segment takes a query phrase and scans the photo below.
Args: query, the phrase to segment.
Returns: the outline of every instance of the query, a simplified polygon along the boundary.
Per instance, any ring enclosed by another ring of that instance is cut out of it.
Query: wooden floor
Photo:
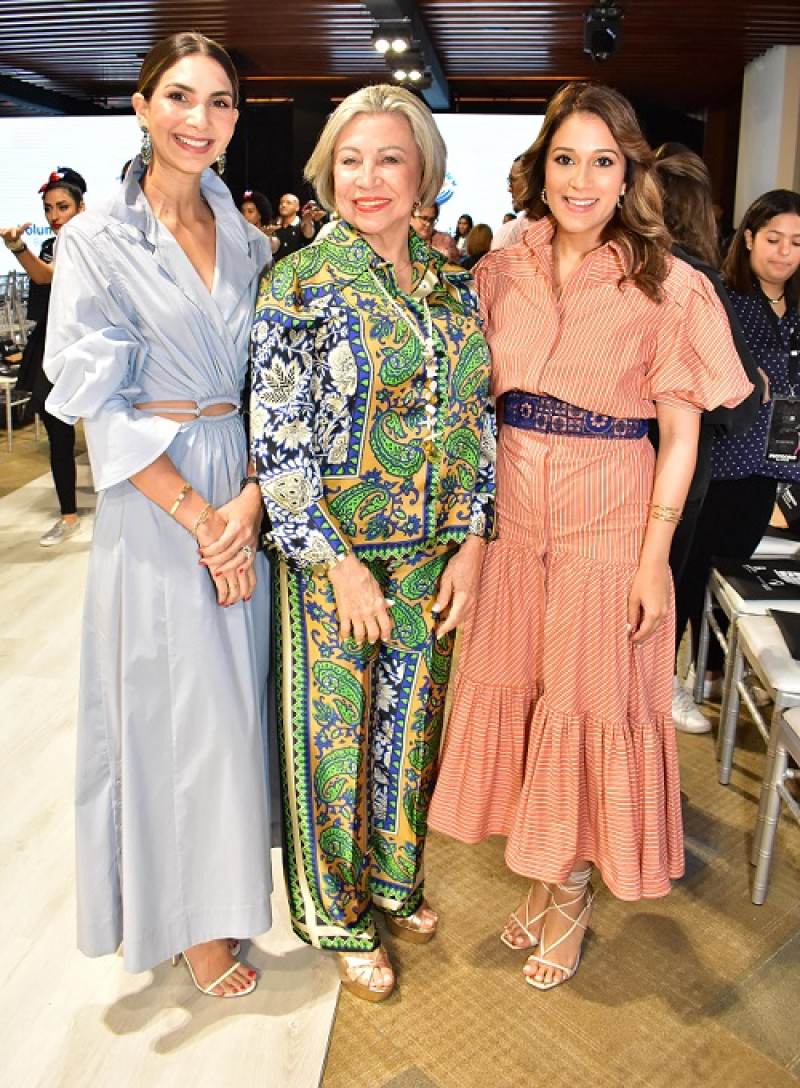
[[[262,975],[258,990],[248,998],[223,1002],[196,993],[185,969],[164,965],[152,972],[128,976],[118,956],[89,960],[75,950],[72,800],[81,605],[91,531],[93,501],[87,465],[79,464],[80,533],[55,549],[41,549],[37,540],[58,515],[49,473],[0,499],[0,875],[0,1084],[13,1088],[194,1088],[207,1085],[276,1088],[315,1088],[320,1081],[338,996],[338,983],[332,957],[301,945],[290,930],[277,851],[273,930],[245,953]]]
[[[345,994],[337,1010],[338,985],[330,955],[306,948],[291,936],[284,896],[275,894],[273,930],[246,953],[263,974],[256,994],[234,1002],[214,1001],[195,992],[183,967],[127,976],[118,957],[88,960],[75,950],[72,795],[81,602],[91,529],[93,499],[85,463],[78,472],[83,531],[58,549],[41,549],[37,539],[57,515],[43,444],[22,432],[12,455],[0,454],[0,547],[0,1085],[19,1088],[306,1088],[319,1085],[325,1065],[324,1088],[570,1088],[577,1083],[613,1088],[787,1088],[800,1083],[800,835],[791,821],[782,819],[769,897],[763,908],[751,906],[748,860],[764,758],[763,744],[745,724],[739,735],[731,787],[718,786],[713,737],[679,735],[688,873],[667,899],[631,906],[601,894],[581,970],[573,983],[544,996],[521,984],[519,957],[496,940],[509,909],[520,902],[525,884],[504,867],[500,839],[470,848],[435,835],[429,844],[429,895],[442,914],[441,933],[430,946],[389,944],[399,975],[398,991],[386,1005],[372,1006]]]

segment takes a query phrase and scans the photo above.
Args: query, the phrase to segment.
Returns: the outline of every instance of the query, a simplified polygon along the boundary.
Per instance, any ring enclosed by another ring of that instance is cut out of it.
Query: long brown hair
[[[781,189],[769,191],[757,198],[748,208],[738,228],[722,267],[722,274],[728,286],[741,294],[751,294],[759,283],[751,268],[750,254],[744,234],[748,231],[754,236],[761,230],[766,228],[769,222],[778,215],[787,214],[800,215],[800,194],[790,190]],[[797,310],[800,291],[800,268],[785,284],[786,305],[788,309]]]
[[[690,255],[699,259],[714,268],[719,267],[719,252],[716,221],[713,209],[713,196],[708,168],[699,155],[680,145],[664,145],[655,152],[655,176],[661,188],[665,222],[674,242]]]
[[[563,85],[549,103],[539,136],[521,159],[522,172],[527,180],[520,204],[531,219],[539,219],[548,214],[548,208],[542,198],[548,152],[556,131],[572,114],[585,113],[596,115],[606,124],[624,156],[626,189],[623,202],[604,229],[601,240],[615,242],[625,254],[627,270],[620,283],[630,280],[647,296],[657,301],[661,299],[660,286],[669,272],[668,252],[670,241],[663,219],[660,193],[653,175],[653,154],[642,133],[634,110],[626,98],[610,87],[592,82],[573,82]]]
[[[199,55],[208,57],[216,61],[225,72],[231,84],[234,100],[234,106],[238,106],[240,93],[238,76],[232,60],[223,47],[217,42],[196,31],[178,33],[162,40],[152,47],[143,61],[137,84],[137,90],[145,99],[149,101],[164,72],[185,57]]]

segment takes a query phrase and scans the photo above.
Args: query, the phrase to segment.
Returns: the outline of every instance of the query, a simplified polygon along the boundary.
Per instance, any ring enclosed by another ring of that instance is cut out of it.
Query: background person
[[[504,248],[517,242],[521,239],[524,232],[530,224],[530,220],[523,206],[523,195],[525,187],[525,178],[522,162],[523,156],[519,155],[513,162],[510,169],[508,179],[508,190],[510,194],[515,215],[510,216],[504,216],[503,223],[494,234],[491,249],[497,249]]]
[[[243,194],[240,209],[241,213],[248,222],[263,233],[268,233],[268,228],[273,218],[273,210],[272,205],[268,198],[262,193],[248,188]]]
[[[269,589],[257,539],[262,515],[260,490],[249,476],[246,438],[239,408],[247,370],[247,347],[257,279],[270,254],[266,238],[245,222],[211,165],[223,154],[236,126],[238,86],[233,62],[218,44],[194,32],[163,39],[145,58],[132,102],[143,134],[141,157],[134,160],[119,195],[103,209],[77,217],[60,238],[44,369],[54,383],[47,407],[67,423],[83,417],[98,500],[86,595],[79,713],[76,822],[79,947],[90,957],[113,953],[122,945],[126,969],[139,973],[181,952],[201,992],[228,999],[253,991],[256,973],[235,958],[231,940],[261,934],[270,924],[270,845],[264,734],[269,631]]]
[[[277,242],[277,247],[273,245],[274,260],[277,261],[307,245],[315,237],[314,207],[307,205],[300,216],[300,202],[297,196],[288,192],[281,196],[278,208],[278,219],[268,232],[273,240]]]
[[[494,436],[487,396],[489,361],[468,273],[449,264],[408,227],[413,204],[428,208],[445,175],[445,148],[432,116],[416,96],[397,86],[372,86],[347,97],[330,117],[305,170],[323,205],[341,217],[313,247],[294,253],[266,275],[259,292],[253,335],[252,440],[278,562],[280,695],[289,901],[295,931],[306,943],[338,952],[343,984],[358,996],[375,1002],[390,996],[395,978],[374,923],[378,910],[396,938],[422,943],[434,937],[438,917],[424,898],[423,860],[428,802],[433,786],[455,630],[472,606],[487,533],[492,529]]]
[[[462,267],[471,270],[484,254],[490,251],[493,236],[491,228],[487,224],[481,223],[475,225],[470,231],[467,240],[465,255],[462,259]]]
[[[76,495],[75,428],[50,413],[44,404],[52,386],[42,370],[53,268],[53,249],[61,227],[85,208],[84,199],[86,184],[82,176],[70,168],[58,167],[39,190],[42,197],[45,217],[54,234],[42,243],[38,257],[29,250],[23,236],[30,223],[14,228],[0,229],[0,236],[30,278],[30,283],[26,317],[35,323],[23,352],[16,388],[31,393],[30,409],[40,415],[48,436],[51,470],[59,503],[60,517],[39,540],[41,547],[57,546],[80,529]]]
[[[752,426],[744,434],[716,437],[712,454],[712,478],[698,522],[686,569],[688,614],[691,622],[693,659],[696,655],[704,594],[713,556],[744,560],[750,557],[764,534],[772,515],[779,481],[800,481],[800,466],[792,436],[800,437],[796,422],[798,416],[800,384],[800,194],[789,190],[773,190],[757,198],[745,212],[721,270],[751,353],[768,380],[768,402],[762,406]],[[723,654],[715,638],[709,642],[708,665],[709,676],[704,681],[706,697],[718,695]],[[776,434],[782,417],[794,416],[788,451],[768,446],[770,433]]]
[[[414,205],[411,216],[411,224],[421,238],[427,245],[443,254],[453,264],[460,264],[461,254],[451,236],[446,233],[435,229],[440,213],[439,204],[434,202],[428,205]]]
[[[527,899],[507,922],[503,943],[531,954],[523,970],[527,983],[546,991],[573,977],[594,904],[590,880],[595,865],[612,893],[626,901],[665,895],[684,867],[677,751],[670,717],[673,637],[669,548],[694,469],[701,409],[740,401],[749,391],[721,306],[706,278],[670,256],[658,190],[651,172],[652,157],[630,103],[611,88],[589,83],[566,84],[550,102],[539,136],[522,160],[526,178],[525,210],[534,221],[517,245],[486,255],[475,273],[492,361],[492,391],[502,402],[498,455],[497,538],[488,545],[476,610],[466,630],[438,786],[431,809],[431,827],[471,843],[493,833],[507,834],[506,860],[511,869],[533,881]],[[653,414],[661,426],[658,459],[645,436]]]
[[[453,240],[462,257],[466,254],[466,244],[468,235],[474,224],[472,216],[465,213],[460,216],[457,222],[455,231],[453,235]]]
[[[760,408],[765,387],[749,349],[740,324],[718,272],[717,230],[708,168],[700,157],[681,144],[670,144],[656,150],[655,175],[661,189],[664,207],[664,219],[673,241],[672,253],[708,277],[724,308],[744,371],[754,387],[752,393],[735,408],[717,408],[702,415],[696,465],[680,522],[675,531],[670,550],[670,563],[675,591],[676,624],[675,629],[676,658],[689,616],[691,601],[687,596],[684,576],[701,508],[711,480],[712,448],[715,436],[742,433],[752,425]],[[676,675],[673,680],[672,714],[676,729],[691,733],[710,732],[710,724]],[[657,424],[651,425],[651,437],[657,442]]]

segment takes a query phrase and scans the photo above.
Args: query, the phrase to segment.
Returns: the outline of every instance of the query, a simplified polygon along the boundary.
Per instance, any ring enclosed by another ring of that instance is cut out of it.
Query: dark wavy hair
[[[665,222],[674,242],[691,256],[698,258],[714,268],[719,268],[719,252],[716,222],[713,209],[713,196],[708,168],[699,155],[680,145],[666,144],[655,151],[655,176],[661,188]]]
[[[175,34],[158,42],[148,53],[143,62],[140,71],[136,89],[145,99],[149,101],[164,72],[185,57],[200,55],[208,57],[216,61],[225,72],[231,84],[234,100],[234,106],[238,106],[240,93],[238,74],[231,58],[226,51],[218,42],[197,32],[192,31]]]
[[[624,156],[626,189],[623,203],[603,230],[602,241],[615,241],[625,255],[627,269],[619,284],[630,280],[646,295],[656,301],[661,301],[661,286],[669,271],[669,235],[664,224],[660,191],[653,175],[653,154],[643,135],[633,107],[623,95],[608,86],[591,82],[571,82],[561,87],[551,99],[538,137],[521,159],[522,173],[526,179],[520,205],[532,219],[544,218],[549,210],[542,198],[547,157],[555,133],[568,118],[577,113],[594,114],[606,124]]]
[[[730,288],[742,294],[751,294],[759,283],[751,267],[750,254],[745,235],[748,231],[753,237],[760,231],[767,228],[770,221],[778,215],[787,214],[800,215],[800,194],[792,190],[780,189],[767,192],[757,198],[748,208],[737,230],[722,267],[722,276]],[[786,283],[785,290],[787,308],[797,311],[800,292],[800,267]]]

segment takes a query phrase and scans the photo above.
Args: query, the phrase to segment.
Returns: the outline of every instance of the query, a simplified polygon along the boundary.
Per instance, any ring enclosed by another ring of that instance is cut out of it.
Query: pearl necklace
[[[425,328],[424,333],[419,327],[413,314],[402,307],[389,293],[380,281],[371,267],[369,273],[379,293],[403,322],[422,347],[422,358],[425,369],[426,384],[422,394],[426,402],[423,436],[423,447],[426,453],[433,460],[435,456],[435,442],[436,410],[438,402],[437,384],[438,368],[433,337],[432,315],[426,298],[421,299],[425,320]]]

